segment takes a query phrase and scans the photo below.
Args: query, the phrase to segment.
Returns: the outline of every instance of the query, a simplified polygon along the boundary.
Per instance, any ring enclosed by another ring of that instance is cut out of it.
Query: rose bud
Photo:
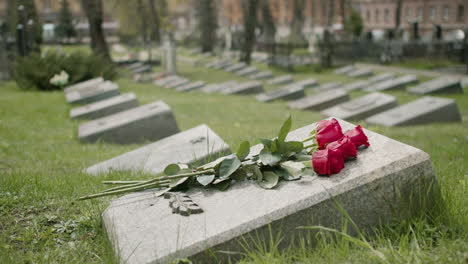
[[[329,120],[325,120],[318,122],[318,124],[316,136],[316,140],[318,144],[318,148],[320,149],[324,149],[328,143],[330,143],[340,139],[344,136],[340,125],[336,119],[333,119]]]
[[[356,147],[357,148],[358,148],[364,145],[366,147],[370,146],[368,139],[360,125],[358,125],[353,129],[346,132],[345,134],[353,143]]]
[[[314,169],[317,174],[322,175],[330,175],[335,173],[339,173],[344,167],[344,162],[342,154],[339,150],[323,149],[325,150],[319,150],[314,152],[312,156],[312,164]]]
[[[342,155],[344,160],[355,158],[356,158],[357,154],[357,149],[353,142],[352,141],[348,136],[344,136],[344,137],[327,145],[326,149],[328,149],[340,152]]]

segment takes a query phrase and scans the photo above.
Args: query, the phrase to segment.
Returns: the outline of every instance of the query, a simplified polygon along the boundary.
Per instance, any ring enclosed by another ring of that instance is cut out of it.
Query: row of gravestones
[[[339,202],[360,228],[367,230],[382,224],[412,214],[400,214],[404,207],[403,199],[414,196],[419,191],[428,192],[423,186],[429,185],[434,179],[434,174],[429,156],[422,151],[365,129],[371,148],[360,150],[359,158],[348,163],[341,173],[329,178],[310,175],[297,182],[283,182],[274,190],[265,190],[248,181],[236,182],[226,193],[211,189],[192,189],[179,199],[190,199],[203,209],[203,213],[186,216],[172,212],[167,199],[155,195],[156,189],[126,195],[114,200],[102,215],[106,231],[121,263],[137,264],[142,263],[168,263],[180,258],[188,257],[202,263],[212,263],[215,255],[220,263],[236,260],[241,256],[243,239],[253,237],[267,241],[270,234],[282,233],[283,239],[278,248],[287,248],[290,242],[307,234],[296,227],[311,225],[321,225],[338,229],[342,224],[340,210],[334,205]],[[147,140],[157,141],[84,169],[87,174],[98,175],[116,171],[127,171],[129,176],[137,177],[141,172],[160,174],[168,164],[177,163],[189,164],[211,160],[221,155],[230,154],[230,147],[205,124],[179,133],[173,114],[169,107],[161,101],[139,107],[135,95],[129,94],[127,101],[134,101],[132,105],[113,110],[108,110],[121,104],[118,88],[115,84],[97,78],[64,89],[68,100],[70,93],[75,93],[74,98],[83,97],[77,102],[90,104],[82,108],[82,112],[90,111],[86,118],[97,119],[83,125],[88,127],[102,124],[110,135],[126,135],[120,138],[141,139],[141,135],[147,135]],[[290,132],[286,140],[302,140],[309,136],[316,124],[312,124]],[[295,84],[290,76],[282,76],[268,81],[279,84]],[[351,123],[338,120],[345,131],[354,127]],[[314,80],[303,81],[301,88],[316,85]],[[250,155],[259,154],[261,146],[252,146]],[[126,130],[124,124],[138,123],[133,130]],[[114,87],[113,92],[102,96],[108,90],[100,87]],[[170,131],[167,136],[161,136],[161,131]],[[76,108],[71,113],[80,113]]]

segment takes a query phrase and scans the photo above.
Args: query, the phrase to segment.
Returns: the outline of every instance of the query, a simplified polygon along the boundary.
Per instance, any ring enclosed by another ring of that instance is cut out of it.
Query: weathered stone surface
[[[324,110],[322,113],[327,116],[337,117],[341,119],[350,120],[355,120],[364,119],[371,116],[384,111],[388,110],[397,106],[398,104],[396,99],[394,96],[381,93],[373,93],[354,99],[348,102],[343,103]]]
[[[164,86],[168,83],[181,79],[181,77],[177,75],[169,75],[154,81],[154,84],[160,86]]]
[[[315,92],[316,91],[326,91],[335,89],[339,88],[344,85],[343,84],[338,82],[329,82],[331,83],[327,83],[314,87]]]
[[[205,82],[203,81],[198,81],[190,83],[189,83],[185,85],[178,87],[176,90],[180,92],[187,92],[195,90],[201,88],[205,85]]]
[[[138,61],[139,62],[132,63],[127,66],[127,69],[131,71],[137,68],[144,66],[144,64],[143,63]]]
[[[80,126],[78,130],[78,136],[81,141],[92,142],[100,140],[104,141],[124,144],[131,143],[137,143],[149,140],[156,140],[161,139],[179,132],[177,124],[172,111],[169,106],[162,101],[158,101],[148,104],[99,119],[88,122]]]
[[[264,91],[262,83],[258,81],[247,81],[249,82],[244,82],[227,88],[220,91],[224,94],[237,94],[242,95],[255,94],[260,93]]]
[[[109,98],[120,94],[118,85],[109,81],[104,82],[99,84],[96,88],[92,89],[72,91],[65,94],[66,100],[69,103],[73,104],[77,103],[82,104],[87,104],[95,102]]]
[[[289,103],[289,107],[293,109],[308,110],[316,110],[316,111],[325,109],[340,103],[348,101],[350,97],[346,91],[339,89],[335,89],[337,90],[323,92],[306,97]]]
[[[228,72],[235,72],[243,69],[247,67],[247,64],[243,63],[239,63],[235,64],[224,69]]]
[[[305,92],[303,87],[299,86],[293,86],[289,87],[285,87],[275,90],[260,94],[256,96],[257,101],[262,102],[268,102],[281,99],[284,100],[295,100],[301,98],[305,96]]]
[[[104,82],[104,79],[102,77],[98,77],[85,81],[81,82],[65,87],[64,90],[65,93],[79,91],[97,87],[100,84]]]
[[[357,68],[353,65],[348,65],[350,66],[345,66],[341,68],[335,70],[334,73],[335,74],[346,74],[356,69]]]
[[[437,122],[461,122],[461,117],[456,102],[452,99],[433,97],[427,96],[422,98],[378,114],[370,117],[366,119],[366,123],[385,126],[397,126],[416,125]]]
[[[229,145],[224,142],[217,134],[206,125],[200,125],[190,129],[170,136],[118,156],[94,165],[86,169],[85,172],[94,175],[106,173],[113,171],[129,171],[137,173],[141,172],[157,174],[161,173],[167,165],[174,163],[192,164],[202,162],[206,162],[210,159],[216,158],[230,153]]]
[[[170,82],[168,82],[165,86],[165,88],[175,89],[179,87],[183,86],[191,82],[189,80],[185,78],[180,78],[180,79]]]
[[[274,78],[268,81],[267,82],[268,85],[275,85],[288,84],[293,82],[294,80],[291,75],[283,75]]]
[[[369,84],[368,81],[364,80],[360,81],[358,81],[347,84],[339,88],[349,92],[351,91],[363,89],[367,87],[368,87]]]
[[[260,72],[250,75],[249,78],[255,80],[261,80],[268,79],[273,77],[273,73],[270,71],[264,71]]]
[[[367,81],[371,84],[377,83],[380,82],[390,79],[395,78],[395,74],[391,73],[382,73],[368,79]]]
[[[301,180],[292,182],[281,182],[275,190],[264,190],[251,181],[238,182],[225,192],[221,192],[214,189],[193,189],[188,192],[192,200],[202,208],[204,212],[187,217],[172,213],[167,200],[162,197],[156,197],[153,190],[126,195],[113,201],[103,214],[103,221],[111,241],[122,263],[134,264],[153,263],[168,263],[178,258],[190,258],[201,263],[228,263],[227,257],[237,258],[242,250],[239,239],[244,238],[250,242],[249,236],[268,242],[270,230],[273,234],[281,233],[282,241],[277,248],[281,250],[289,246],[293,238],[307,236],[307,233],[297,227],[319,225],[340,229],[342,215],[336,205],[336,201],[343,207],[358,226],[364,230],[394,221],[401,221],[413,213],[407,209],[410,196],[417,197],[428,191],[424,188],[435,179],[430,157],[423,151],[370,131],[365,130],[371,145],[368,149],[360,150],[357,160],[347,162],[345,168],[338,174],[329,177],[305,176]],[[309,136],[315,125],[310,125],[289,133],[287,140],[301,140]],[[353,128],[351,124],[340,121],[343,128],[347,130]],[[257,154],[262,148],[257,145],[252,148],[251,154]],[[214,260],[209,254],[215,254],[220,259]],[[233,252],[225,255],[220,251]]]
[[[313,87],[317,85],[319,83],[316,80],[312,79],[305,79],[287,85],[287,87],[298,86],[303,87],[305,89]]]
[[[368,69],[357,69],[348,73],[349,78],[350,77],[357,78],[368,77],[373,75],[375,73],[372,70]]]
[[[419,94],[427,94],[448,93],[463,93],[463,89],[461,83],[459,79],[447,77],[441,77],[421,84],[414,87],[408,90],[410,93]]]
[[[133,80],[136,82],[140,82],[144,83],[153,81],[164,77],[165,75],[165,73],[161,72],[155,72],[153,73],[147,73],[137,74],[133,75]]]
[[[199,90],[205,93],[211,93],[220,91],[224,90],[229,89],[229,88],[239,84],[237,81],[226,81],[228,82],[210,84],[203,87]]]
[[[468,87],[468,78],[463,78],[465,79],[462,79],[461,84],[462,82],[462,87]]]
[[[150,72],[152,71],[152,67],[148,65],[143,65],[143,66],[136,68],[132,70],[131,70],[133,74],[145,73]]]
[[[379,83],[373,84],[369,86],[364,90],[370,92],[377,91],[383,91],[390,90],[403,89],[408,85],[417,83],[420,80],[414,75],[407,75],[396,78],[387,80]]]
[[[70,114],[70,118],[75,119],[94,119],[99,118],[113,114],[139,106],[138,105],[138,101],[134,93],[126,93],[114,97],[83,106],[71,109]]]
[[[232,65],[233,65],[232,61],[228,60],[223,62],[216,64],[218,65],[213,66],[214,69],[224,69]]]
[[[260,71],[255,67],[252,66],[245,68],[236,72],[237,75],[242,76],[248,76],[252,74],[258,73]]]

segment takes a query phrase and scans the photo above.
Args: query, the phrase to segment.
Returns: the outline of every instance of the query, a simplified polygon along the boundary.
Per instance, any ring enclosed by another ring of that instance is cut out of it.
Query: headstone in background
[[[366,119],[367,123],[375,125],[390,126],[402,126],[423,124],[441,122],[461,122],[461,116],[456,103],[453,99],[442,98],[426,96],[422,98],[400,106],[372,116]]]
[[[293,83],[287,85],[288,87],[293,86],[299,86],[304,88],[305,89],[313,87],[319,84],[318,83],[315,79],[305,79],[303,80],[297,81]]]
[[[119,88],[117,84],[109,81],[104,81],[106,82],[101,83],[95,88],[91,89],[68,92],[65,95],[67,102],[73,104],[87,104],[92,103],[112,97],[120,94]]]
[[[165,86],[165,88],[175,89],[179,87],[183,86],[189,83],[191,81],[185,78],[180,78],[180,79],[170,82],[168,82]]]
[[[176,87],[176,91],[183,92],[187,92],[202,88],[205,84],[205,82],[203,81],[195,81],[197,82],[192,82],[185,85],[181,86],[177,88]]]
[[[449,93],[463,93],[463,88],[462,88],[460,80],[456,78],[445,77],[441,77],[436,79],[420,84],[408,90],[410,93],[427,95],[426,94]]]
[[[157,191],[149,190],[126,195],[114,200],[102,215],[105,228],[116,253],[121,261],[130,264],[155,263],[169,263],[178,259],[189,258],[196,263],[228,263],[242,256],[244,252],[242,245],[251,238],[260,241],[271,241],[270,235],[281,234],[282,239],[275,249],[281,250],[287,249],[293,239],[310,239],[310,233],[298,228],[302,226],[323,226],[336,229],[342,229],[344,218],[336,203],[344,208],[349,216],[364,233],[382,225],[404,221],[417,213],[408,209],[408,202],[412,198],[430,194],[429,186],[436,180],[429,154],[420,150],[365,129],[370,142],[371,147],[359,151],[358,160],[348,162],[341,173],[327,177],[318,177],[312,174],[294,182],[283,181],[274,190],[267,190],[250,181],[235,182],[227,191],[222,192],[214,188],[206,189],[191,189],[186,194],[203,209],[203,213],[186,216],[172,213],[168,200],[154,195]],[[286,140],[302,140],[310,136],[310,132],[316,128],[314,124],[290,132]],[[343,121],[339,121],[344,130],[353,129],[353,125]],[[251,154],[258,154],[262,147],[258,145],[251,148]],[[413,206],[422,206],[416,199]],[[429,198],[427,206],[433,205]],[[233,252],[228,254],[222,252]]]
[[[170,38],[166,41],[165,46],[165,52],[164,69],[166,74],[177,74],[177,54],[175,45],[172,40],[171,41]]]
[[[97,87],[100,84],[104,82],[104,79],[102,77],[98,77],[89,80],[70,85],[64,88],[64,92],[69,93],[67,92],[72,92],[86,90]]]
[[[211,93],[229,89],[230,88],[239,84],[237,81],[226,81],[228,82],[210,84],[203,87],[199,90],[205,93]]]
[[[273,73],[270,71],[263,71],[256,73],[249,76],[250,79],[257,80],[261,80],[268,79],[273,77]]]
[[[358,81],[347,84],[339,88],[349,92],[356,90],[364,89],[364,88],[368,87],[369,84],[368,81],[364,80],[360,81]]]
[[[142,172],[156,174],[162,173],[168,164],[177,163],[190,164],[207,162],[230,153],[230,148],[217,134],[206,125],[199,125],[199,126],[180,132],[157,141],[134,150],[94,165],[86,169],[84,172],[95,175],[107,173],[114,171],[121,171]]]
[[[239,63],[232,65],[226,68],[225,67],[225,71],[230,72],[235,72],[243,69],[247,67],[248,67],[248,65],[244,63]]]
[[[160,86],[166,86],[168,83],[182,79],[183,78],[177,75],[169,75],[167,76],[162,78],[154,81],[154,84]]]
[[[143,66],[133,69],[132,72],[133,74],[148,73],[152,71],[152,67],[149,65],[143,65]]]
[[[268,102],[276,100],[295,100],[301,98],[305,96],[305,92],[303,87],[301,86],[286,86],[286,87],[260,94],[256,96],[257,101],[262,102]]]
[[[132,63],[125,67],[130,71],[132,71],[143,66],[145,66],[145,64],[141,62],[137,61],[139,62],[136,62]]]
[[[274,78],[268,81],[267,82],[268,85],[275,85],[288,84],[293,82],[294,80],[291,75],[283,75]]]
[[[395,74],[391,73],[382,73],[368,79],[367,81],[372,84],[388,80],[389,79],[395,78]]]
[[[261,82],[257,81],[247,81],[249,82],[245,82],[232,86],[225,88],[227,89],[223,89],[220,91],[224,94],[236,94],[240,95],[257,94],[263,92],[263,86]]]
[[[318,92],[331,90],[336,89],[342,86],[343,86],[343,84],[338,82],[331,82],[327,83],[314,87],[314,91],[318,91]]]
[[[114,97],[90,104],[84,106],[78,107],[71,109],[70,114],[71,119],[95,119],[103,117],[120,112],[126,110],[134,108],[138,106],[138,101],[134,93],[126,93]]]
[[[245,68],[236,72],[237,75],[242,76],[246,76],[257,73],[258,72],[260,71],[255,67],[251,66],[246,68]]]
[[[364,90],[368,92],[381,91],[404,89],[408,85],[414,84],[419,82],[419,80],[417,76],[413,75],[405,75],[400,77],[392,79],[391,79],[378,83],[369,86],[365,89]]]
[[[374,72],[372,70],[368,69],[357,69],[348,73],[348,76],[354,78],[359,78],[368,77],[374,75]]]
[[[357,68],[353,65],[347,65],[349,66],[345,66],[335,70],[334,73],[335,74],[340,74],[338,75],[346,74],[356,69]]]
[[[91,121],[81,125],[78,130],[78,136],[81,141],[88,142],[95,142],[101,140],[106,142],[110,142],[123,144],[134,143],[139,143],[150,140],[152,141],[164,138],[179,132],[176,120],[170,107],[162,101],[157,101],[152,103],[135,108],[102,118]]]
[[[344,103],[339,104],[327,109],[323,110],[322,113],[327,116],[334,117],[347,120],[360,120],[379,113],[390,109],[395,107],[398,105],[397,101],[395,97],[391,95],[380,93],[372,93],[349,101]]]
[[[328,91],[316,94],[294,101],[289,103],[288,106],[293,109],[306,110],[313,110],[317,111],[325,109],[333,106],[340,103],[348,101],[350,97],[346,91],[339,89],[335,89],[337,90]]]

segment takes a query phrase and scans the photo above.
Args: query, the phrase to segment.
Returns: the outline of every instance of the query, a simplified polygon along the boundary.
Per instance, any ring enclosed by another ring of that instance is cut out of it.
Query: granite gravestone
[[[216,64],[218,65],[213,66],[214,69],[224,69],[234,64],[232,62],[228,60],[229,61],[225,61],[221,63]]]
[[[381,73],[366,80],[371,84],[372,84],[388,80],[389,79],[395,78],[395,74],[391,73]]]
[[[118,85],[109,81],[104,82],[99,84],[96,88],[92,89],[74,91],[65,93],[66,100],[68,103],[75,104],[87,104],[92,103],[112,97],[120,94]]]
[[[180,78],[180,79],[170,82],[168,82],[165,86],[165,88],[175,89],[179,87],[183,86],[189,83],[191,81],[185,78]]]
[[[353,65],[348,65],[350,66],[345,66],[341,68],[335,70],[334,73],[335,74],[340,74],[338,75],[345,74],[346,74],[356,69],[357,68]]]
[[[243,63],[239,63],[235,64],[224,69],[228,72],[235,72],[243,69],[247,67],[247,64]]]
[[[240,84],[236,81],[227,81],[227,82],[211,84],[204,86],[199,90],[205,93],[210,93],[217,92],[222,90],[229,89],[234,86]]]
[[[206,125],[200,125],[190,129],[167,137],[134,150],[94,165],[86,169],[84,172],[95,175],[107,173],[114,171],[127,171],[135,173],[143,172],[146,173],[158,174],[162,172],[167,165],[174,163],[192,164],[208,161],[230,153],[230,148],[219,136]]]
[[[364,119],[368,117],[395,107],[398,105],[396,98],[394,96],[381,93],[373,93],[354,99],[348,102],[343,103],[324,110],[322,113],[323,115],[337,117],[341,119],[350,120],[355,120]]]
[[[439,122],[461,122],[461,117],[456,102],[452,99],[433,97],[426,96],[422,98],[400,106],[372,116],[366,119],[366,122],[370,124],[386,126],[400,126],[415,125]]]
[[[360,78],[372,76],[375,73],[372,70],[368,69],[357,69],[348,73],[348,76],[354,78]]]
[[[260,93],[264,91],[262,83],[258,81],[249,81],[247,82],[242,83],[220,90],[224,94],[233,94],[244,95],[255,94]]]
[[[198,263],[228,263],[230,256],[235,261],[243,252],[240,241],[249,242],[252,237],[262,241],[269,241],[269,234],[281,234],[283,240],[277,246],[279,250],[285,249],[299,238],[310,238],[310,234],[297,227],[318,225],[340,229],[343,216],[336,204],[339,203],[361,230],[366,231],[384,224],[403,221],[415,213],[409,209],[408,201],[412,198],[430,193],[426,188],[436,180],[429,155],[423,151],[370,131],[365,130],[371,145],[368,149],[360,150],[357,160],[346,163],[346,167],[338,174],[327,177],[318,177],[312,174],[297,181],[282,182],[273,190],[262,189],[256,183],[249,181],[236,182],[225,193],[214,189],[192,189],[187,192],[191,199],[202,208],[203,213],[186,216],[172,213],[167,200],[155,195],[156,191],[150,190],[126,195],[114,200],[102,215],[105,228],[115,251],[122,263],[134,264],[153,263],[169,263],[179,258],[189,258]],[[310,132],[316,128],[314,124],[290,132],[286,140],[301,140],[310,136]],[[352,124],[340,121],[344,130],[352,129]],[[257,145],[251,149],[251,154],[258,154],[262,147]],[[415,198],[412,206],[420,206]]]
[[[274,78],[268,81],[267,82],[268,85],[275,85],[288,84],[293,82],[294,81],[291,75],[283,75]]]
[[[289,103],[289,107],[293,109],[306,110],[316,110],[316,111],[325,109],[335,105],[349,100],[350,97],[346,91],[339,89],[335,89],[337,90],[323,92],[306,97]]]
[[[90,104],[84,106],[78,107],[71,109],[70,114],[70,119],[94,119],[99,118],[113,114],[139,106],[138,105],[138,101],[134,93],[126,93],[114,97]]]
[[[406,75],[394,79],[390,79],[382,82],[371,85],[364,89],[364,90],[368,92],[379,91],[395,90],[399,89],[403,89],[408,85],[414,84],[418,82],[419,82],[419,80],[417,76],[413,75]]]
[[[249,67],[245,68],[236,72],[237,75],[242,76],[248,76],[256,73],[260,71],[256,68],[252,66]]]
[[[368,81],[362,80],[363,81],[358,81],[347,84],[339,88],[341,89],[350,92],[356,90],[364,89],[364,88],[368,87],[369,84]]]
[[[285,87],[265,93],[260,94],[256,96],[257,101],[262,102],[268,102],[281,99],[282,100],[295,100],[301,98],[305,96],[305,92],[303,87],[301,86],[292,86],[288,87]]]
[[[88,89],[97,87],[100,84],[104,82],[104,79],[102,77],[98,77],[85,81],[81,82],[65,87],[64,90],[65,93],[79,91],[84,90],[88,90]]]
[[[336,89],[342,86],[344,84],[337,82],[329,82],[331,83],[326,83],[313,88],[316,91],[326,91]]]
[[[179,129],[171,109],[168,105],[161,101],[158,101],[148,104],[99,119],[88,122],[80,126],[78,130],[78,136],[81,141],[88,142],[95,142],[99,140],[123,144],[143,142],[147,140],[157,140],[178,133]]]
[[[270,71],[264,71],[260,72],[250,75],[249,78],[255,80],[261,80],[268,79],[273,77],[273,73]]]
[[[447,93],[463,93],[463,89],[459,79],[447,77],[441,77],[421,84],[414,87],[408,90],[411,93],[424,95],[428,94]]]
[[[185,85],[181,86],[176,89],[176,91],[183,92],[187,92],[195,90],[201,88],[205,85],[205,82],[203,81],[197,81],[195,82],[189,83]]]
[[[127,66],[127,68],[129,71],[133,71],[133,70],[143,66],[145,65],[143,63],[138,61],[139,62],[132,63]]]
[[[305,79],[287,85],[286,87],[299,86],[304,88],[305,89],[313,87],[319,84],[318,83],[316,80],[312,79]]]
[[[162,78],[154,81],[154,84],[160,86],[164,86],[169,83],[174,81],[182,79],[181,78],[181,77],[177,75],[169,75],[167,76]]]
[[[143,66],[136,68],[132,70],[132,73],[135,74],[147,73],[152,71],[152,67],[148,65],[143,65]]]

